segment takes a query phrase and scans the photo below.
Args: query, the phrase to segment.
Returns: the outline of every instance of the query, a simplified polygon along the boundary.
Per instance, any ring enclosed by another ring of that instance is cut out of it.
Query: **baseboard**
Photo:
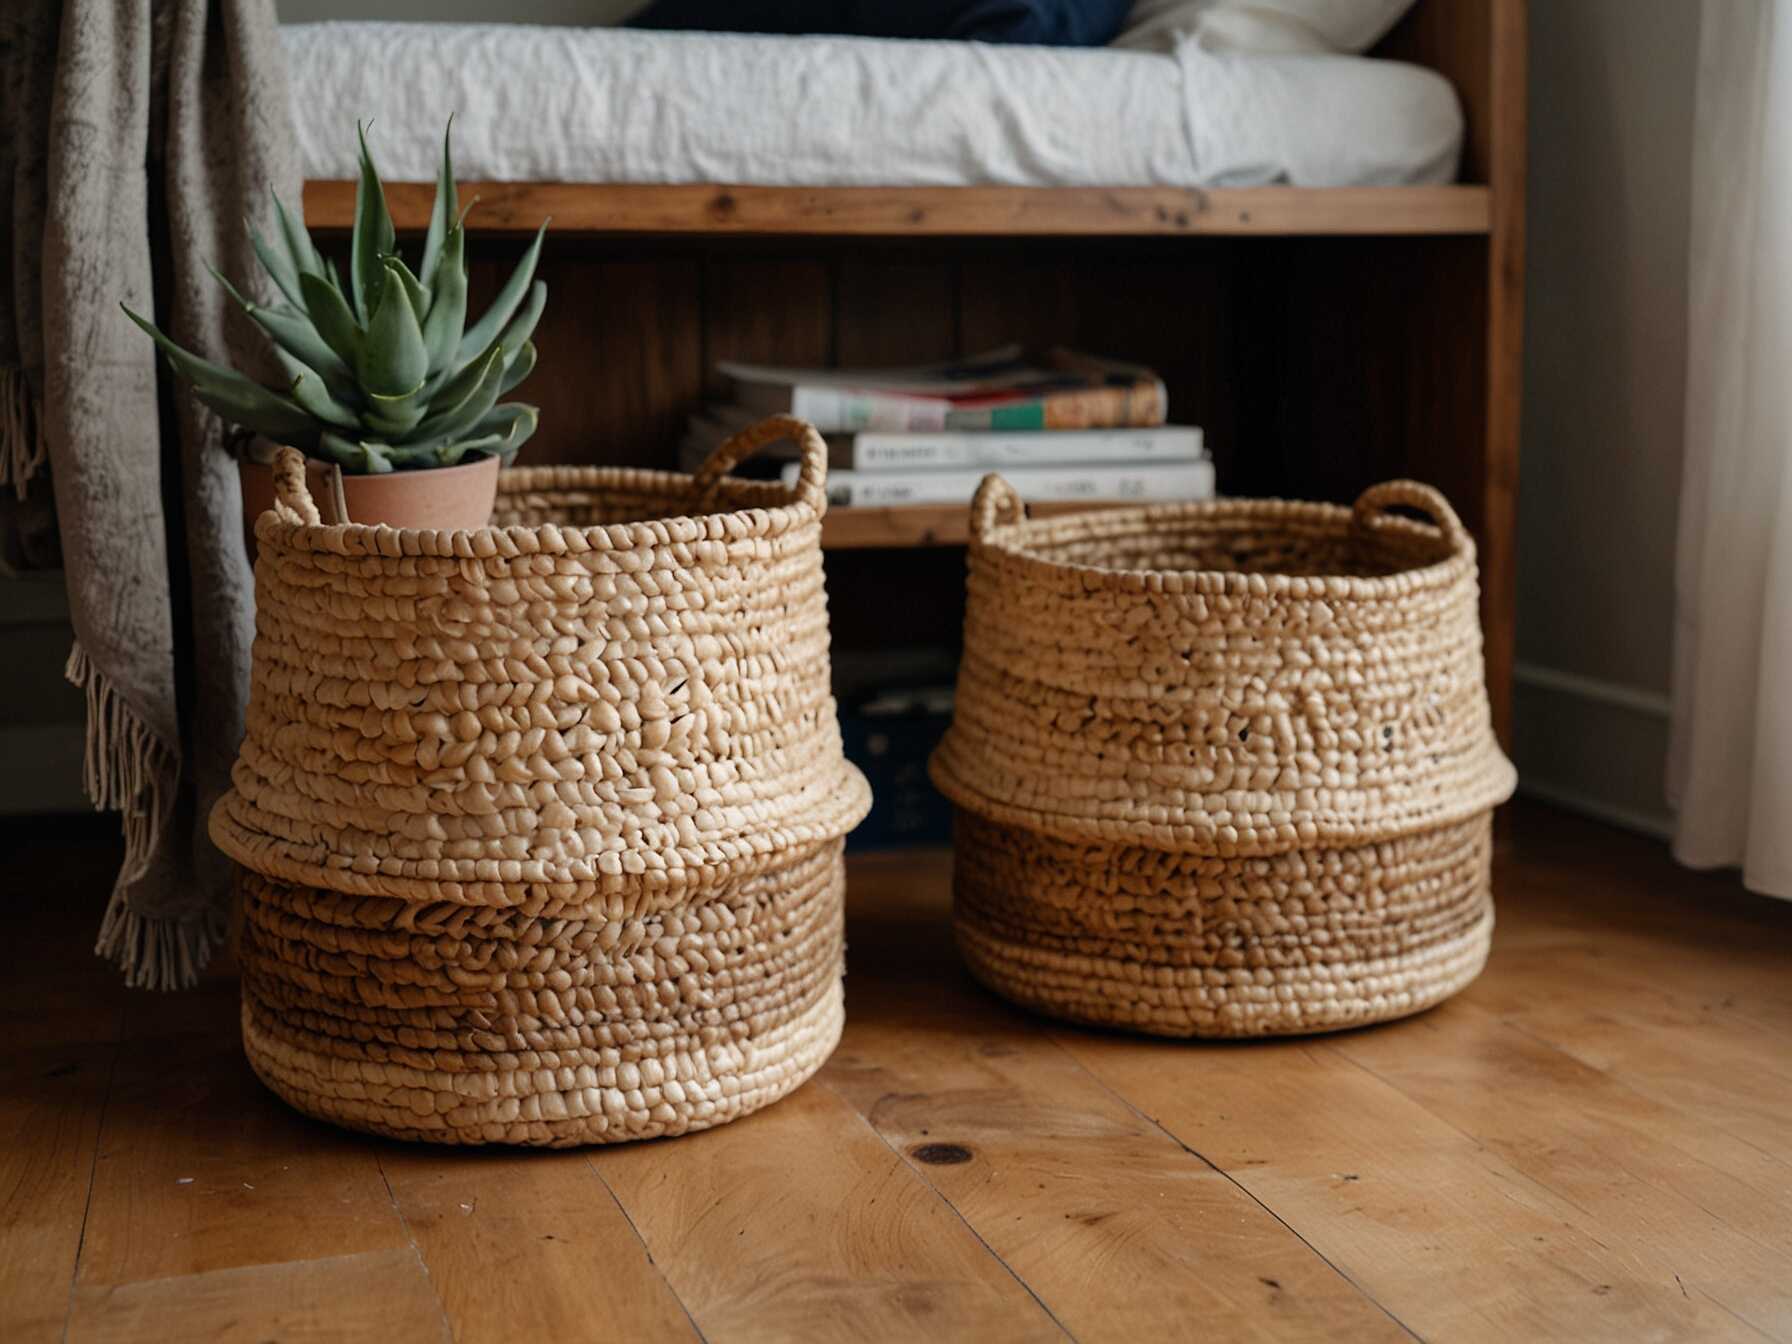
[[[1662,693],[1522,662],[1514,670],[1514,757],[1519,770],[1521,793],[1649,836],[1664,837],[1671,833],[1672,821],[1663,790],[1671,701]]]
[[[1671,840],[1673,832],[1671,817],[1666,814],[1656,815],[1611,805],[1601,800],[1570,789],[1560,789],[1521,774],[1517,791],[1520,795],[1621,828],[1662,840]]]

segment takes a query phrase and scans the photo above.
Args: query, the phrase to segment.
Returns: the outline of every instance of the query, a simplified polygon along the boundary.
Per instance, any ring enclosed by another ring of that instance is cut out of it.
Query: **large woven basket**
[[[564,1145],[658,1136],[714,1125],[773,1101],[819,1068],[840,1033],[842,836],[866,814],[869,789],[843,757],[833,699],[820,549],[826,446],[807,424],[778,417],[728,441],[697,475],[584,467],[507,471],[492,527],[442,533],[321,523],[296,453],[277,463],[278,505],[257,522],[257,630],[247,731],[229,790],[211,813],[212,838],[241,866],[244,1046],[260,1077],[299,1109],[353,1127],[418,1140]],[[789,436],[802,443],[803,471],[794,487],[727,478],[729,467],[762,445]]]
[[[1485,960],[1492,924],[1488,817],[1516,781],[1492,734],[1484,681],[1473,541],[1439,492],[1407,480],[1371,487],[1353,506],[1233,500],[1028,519],[1010,486],[992,475],[973,502],[965,636],[954,722],[932,761],[932,777],[958,808],[955,923],[971,971],[1002,994],[1054,1015],[1162,1034],[1240,1036],[1335,1029],[1399,1016],[1432,1005],[1472,980]],[[1425,522],[1388,512],[1397,505],[1428,516]]]

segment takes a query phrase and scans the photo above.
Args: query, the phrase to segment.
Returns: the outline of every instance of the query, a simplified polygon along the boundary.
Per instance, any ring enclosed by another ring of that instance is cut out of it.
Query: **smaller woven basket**
[[[965,636],[954,722],[930,764],[934,780],[958,808],[955,921],[962,954],[977,977],[1016,1001],[1067,1018],[1172,1035],[1241,1036],[1336,1029],[1415,1012],[1462,988],[1483,966],[1491,932],[1489,815],[1516,782],[1493,737],[1484,683],[1473,541],[1440,493],[1416,482],[1393,481],[1367,490],[1353,507],[1233,499],[1027,520],[1014,490],[991,475],[973,501]]]
[[[228,791],[211,812],[211,837],[239,865],[244,1048],[262,1080],[299,1109],[350,1127],[429,1142],[567,1145],[655,1137],[718,1124],[776,1100],[819,1068],[841,1032],[843,837],[870,806],[866,781],[843,757],[832,690],[820,537],[827,449],[810,425],[777,417],[728,440],[697,475],[581,467],[506,471],[493,526],[465,532],[322,524],[295,452],[276,462],[277,506],[257,521],[257,625],[247,732]],[[781,437],[800,443],[802,472],[793,486],[728,478],[736,461]]]

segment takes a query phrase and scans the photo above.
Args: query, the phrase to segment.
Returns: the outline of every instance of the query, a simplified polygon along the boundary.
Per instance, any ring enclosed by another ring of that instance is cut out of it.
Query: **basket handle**
[[[1014,487],[998,473],[991,472],[983,477],[974,495],[971,505],[969,527],[971,537],[978,542],[983,541],[994,527],[1022,521],[1026,518],[1025,504]]]
[[[276,502],[274,511],[285,521],[319,526],[323,520],[308,488],[306,458],[297,448],[282,446],[277,449],[272,466],[273,482]]]
[[[694,474],[694,501],[698,511],[707,510],[724,476],[738,464],[750,458],[762,447],[786,439],[796,442],[801,450],[799,474],[794,487],[796,502],[808,505],[820,516],[826,509],[827,446],[820,433],[808,422],[790,415],[775,415],[746,428],[724,440]]]
[[[1472,539],[1457,514],[1442,493],[1432,486],[1409,479],[1395,479],[1371,486],[1359,495],[1353,507],[1353,521],[1358,528],[1372,529],[1380,525],[1385,510],[1392,506],[1404,506],[1427,516],[1455,551],[1472,545]]]

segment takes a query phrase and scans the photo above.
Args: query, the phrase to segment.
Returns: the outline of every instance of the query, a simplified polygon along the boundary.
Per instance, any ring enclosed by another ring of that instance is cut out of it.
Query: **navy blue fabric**
[[[786,34],[832,34],[902,38],[939,38],[1015,44],[1062,46],[1100,46],[1113,41],[1124,21],[1132,0],[655,0],[628,25],[643,28]]]

